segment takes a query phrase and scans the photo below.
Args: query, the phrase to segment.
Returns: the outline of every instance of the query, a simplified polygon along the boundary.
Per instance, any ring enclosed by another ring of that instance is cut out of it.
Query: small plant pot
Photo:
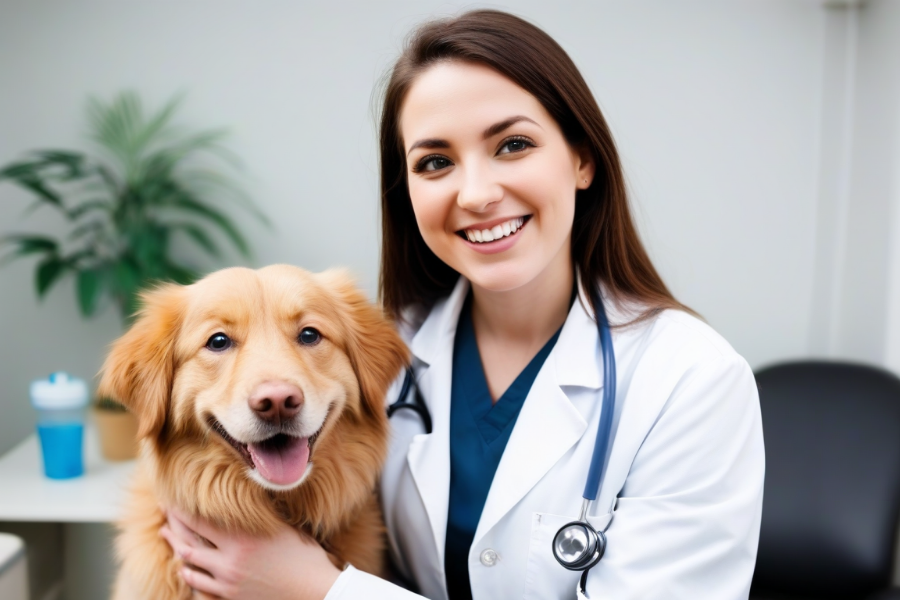
[[[138,454],[138,445],[137,438],[138,422],[136,417],[128,412],[114,411],[94,408],[93,413],[100,441],[101,451],[105,459],[112,461],[122,461],[134,459]]]

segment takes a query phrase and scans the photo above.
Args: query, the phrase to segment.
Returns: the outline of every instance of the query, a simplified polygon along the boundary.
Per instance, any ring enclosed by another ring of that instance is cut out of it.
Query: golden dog
[[[387,389],[408,359],[408,351],[392,325],[339,271],[313,274],[291,266],[277,265],[254,271],[245,268],[223,269],[190,286],[166,285],[143,295],[144,306],[132,328],[115,343],[104,365],[98,394],[119,400],[138,416],[142,448],[136,479],[116,544],[121,566],[112,597],[117,599],[182,600],[192,595],[177,573],[182,564],[158,533],[166,518],[159,506],[174,506],[228,530],[267,536],[283,521],[320,541],[338,567],[348,563],[377,575],[384,571],[384,531],[374,487],[386,452],[388,429],[384,400]]]

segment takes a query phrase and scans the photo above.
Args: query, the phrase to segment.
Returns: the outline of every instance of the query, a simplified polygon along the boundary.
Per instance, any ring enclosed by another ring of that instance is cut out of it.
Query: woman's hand
[[[270,600],[323,600],[340,573],[330,561],[324,549],[314,540],[304,536],[286,524],[272,537],[256,537],[243,534],[231,534],[216,529],[207,522],[191,518],[174,509],[168,509],[168,524],[161,529],[160,533],[186,565],[180,573],[186,584],[197,592],[196,597],[229,600],[252,600],[263,598]]]

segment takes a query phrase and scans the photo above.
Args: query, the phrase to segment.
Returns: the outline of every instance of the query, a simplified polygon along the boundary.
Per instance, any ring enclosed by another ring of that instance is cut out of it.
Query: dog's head
[[[217,462],[230,461],[233,467],[219,467],[233,473],[235,468],[265,489],[281,491],[297,488],[311,476],[313,458],[323,444],[340,454],[340,444],[373,434],[377,439],[376,446],[386,440],[385,392],[408,358],[406,347],[382,312],[368,302],[344,273],[331,271],[313,275],[296,267],[277,265],[257,270],[234,268],[217,272],[190,286],[166,285],[143,295],[144,306],[132,328],[116,342],[104,366],[98,393],[120,401],[139,417],[139,435],[159,454],[186,447],[182,455],[210,461],[210,447]]]

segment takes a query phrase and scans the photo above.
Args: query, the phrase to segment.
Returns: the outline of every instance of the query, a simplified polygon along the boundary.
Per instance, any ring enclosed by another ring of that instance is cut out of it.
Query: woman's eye
[[[316,329],[307,327],[302,330],[298,336],[298,341],[303,345],[313,345],[317,343],[321,339],[321,335]]]
[[[233,345],[233,341],[225,334],[220,332],[212,335],[208,340],[205,347],[215,352],[220,352],[228,349]]]
[[[520,152],[535,145],[531,141],[523,137],[517,137],[513,138],[510,138],[504,141],[497,154],[506,154]]]
[[[445,157],[438,155],[431,155],[423,158],[417,162],[413,170],[417,173],[420,172],[432,172],[444,169],[452,165],[451,161]]]

